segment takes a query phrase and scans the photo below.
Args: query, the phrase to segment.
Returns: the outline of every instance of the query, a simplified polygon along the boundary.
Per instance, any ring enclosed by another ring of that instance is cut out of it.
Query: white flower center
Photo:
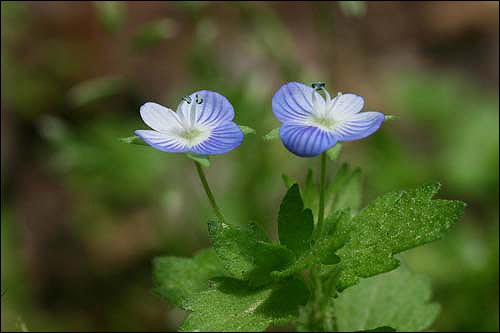
[[[194,124],[196,125],[176,131],[175,135],[178,137],[179,141],[183,143],[190,148],[208,139],[211,133],[211,129],[200,124]]]
[[[326,90],[322,89],[325,94],[326,100],[320,95],[313,91],[312,98],[313,104],[310,116],[308,118],[304,123],[309,126],[314,126],[319,128],[325,131],[332,131],[340,121],[334,117],[333,110],[337,100],[336,98],[332,99],[329,94]],[[324,102],[324,103],[317,102],[320,97]]]
[[[177,111],[178,121],[180,126],[173,128],[171,134],[177,137],[178,140],[190,148],[206,140],[210,137],[211,132],[211,128],[200,123],[197,123],[196,120],[198,116],[198,105],[201,104],[198,100],[198,96],[195,101],[194,99],[188,103],[189,107],[185,113],[181,112],[179,107]]]

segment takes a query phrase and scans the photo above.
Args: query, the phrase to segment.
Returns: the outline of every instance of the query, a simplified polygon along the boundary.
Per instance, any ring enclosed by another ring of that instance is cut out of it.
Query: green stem
[[[321,167],[320,182],[319,205],[318,215],[317,228],[317,234],[318,236],[321,232],[322,227],[324,219],[324,209],[325,193],[326,171],[326,152],[321,153]]]
[[[195,165],[202,184],[205,191],[212,207],[216,215],[221,222],[225,222],[224,218],[217,204],[214,196],[208,184],[206,177],[202,168],[201,164],[195,161]]]

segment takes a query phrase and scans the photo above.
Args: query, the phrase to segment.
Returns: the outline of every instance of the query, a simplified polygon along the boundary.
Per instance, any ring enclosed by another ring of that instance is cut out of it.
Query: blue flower
[[[279,131],[281,140],[287,149],[298,156],[305,157],[317,156],[332,147],[338,142],[355,140],[364,138],[375,132],[381,125],[384,120],[384,114],[377,112],[361,112],[364,102],[363,97],[353,94],[339,94],[332,99],[328,92],[324,89],[324,85],[317,85],[313,88],[298,82],[290,82],[282,86],[274,95],[272,101],[273,112],[279,121],[283,123]],[[325,99],[318,91],[324,91]]]
[[[144,104],[140,109],[140,113],[143,120],[152,130],[136,130],[135,133],[150,146],[162,151],[177,153],[184,153],[188,152],[203,155],[213,155],[225,153],[239,146],[242,142],[244,134],[237,124],[233,122],[234,112],[232,105],[225,97],[215,92],[203,90],[194,93],[189,96],[184,97],[178,107],[176,112],[158,104],[149,102]]]

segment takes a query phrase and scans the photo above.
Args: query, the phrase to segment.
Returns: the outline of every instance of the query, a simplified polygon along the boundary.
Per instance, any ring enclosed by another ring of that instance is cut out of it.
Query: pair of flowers
[[[283,85],[274,95],[272,101],[272,108],[275,115],[282,124],[279,131],[280,137],[285,147],[294,154],[303,157],[310,157],[319,155],[332,147],[338,142],[357,140],[369,136],[380,127],[385,118],[381,112],[360,112],[364,105],[363,97],[353,94],[339,94],[332,99],[322,84],[313,84],[311,87],[297,82],[291,82]],[[140,112],[142,119],[153,130],[138,130],[134,132],[150,146],[162,151],[177,153],[193,153],[201,155],[213,155],[225,153],[237,147],[242,143],[244,135],[239,126],[233,122],[234,110],[229,101],[219,93],[201,90],[183,98],[177,109],[177,112],[155,103],[148,102],[141,107]]]

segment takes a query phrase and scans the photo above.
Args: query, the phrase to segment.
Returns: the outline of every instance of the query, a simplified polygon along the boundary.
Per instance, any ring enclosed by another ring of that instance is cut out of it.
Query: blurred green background
[[[174,330],[185,314],[151,294],[151,258],[160,255],[189,255],[209,245],[205,222],[212,214],[190,160],[144,147],[119,143],[117,138],[132,135],[133,130],[144,128],[138,113],[141,104],[152,100],[175,108],[183,95],[203,88],[226,94],[236,110],[236,122],[256,129],[236,151],[214,158],[206,174],[226,215],[236,223],[255,220],[274,235],[278,205],[285,191],[281,178],[283,172],[303,181],[308,167],[317,168],[318,160],[297,158],[286,151],[279,141],[265,142],[260,137],[279,125],[271,110],[271,96],[284,81],[325,81],[330,92],[355,92],[365,97],[367,109],[400,116],[399,120],[386,123],[373,137],[345,144],[341,159],[364,169],[365,203],[384,192],[438,180],[444,186],[439,196],[468,202],[465,216],[444,240],[407,252],[403,258],[414,271],[426,274],[432,279],[435,300],[443,305],[433,331],[498,331],[499,113],[499,2],[200,2],[1,2],[1,330],[150,330]]]

